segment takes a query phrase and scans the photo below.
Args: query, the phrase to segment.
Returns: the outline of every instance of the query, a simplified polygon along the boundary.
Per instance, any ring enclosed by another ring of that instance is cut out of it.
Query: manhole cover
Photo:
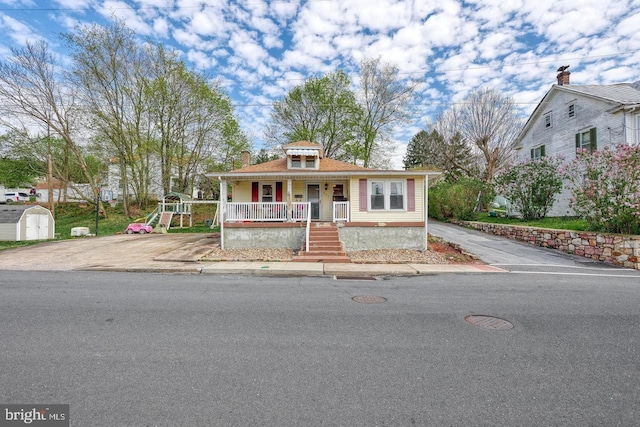
[[[354,301],[360,303],[366,304],[370,304],[381,303],[386,302],[386,298],[375,296],[366,295],[364,296],[356,296],[351,299]]]
[[[497,317],[480,315],[470,315],[465,317],[465,320],[469,323],[477,327],[485,329],[494,330],[511,330],[514,326],[513,324],[503,319]]]

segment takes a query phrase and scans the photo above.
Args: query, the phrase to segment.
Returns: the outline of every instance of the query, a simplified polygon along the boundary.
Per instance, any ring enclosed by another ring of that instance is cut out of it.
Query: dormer
[[[306,141],[299,141],[297,142],[288,144],[283,147],[287,160],[287,169],[292,169],[315,170],[319,169],[320,160],[323,156],[323,147],[321,145]]]

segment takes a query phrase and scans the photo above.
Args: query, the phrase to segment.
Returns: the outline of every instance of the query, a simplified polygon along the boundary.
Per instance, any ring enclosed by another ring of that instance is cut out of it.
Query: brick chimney
[[[250,151],[245,150],[241,152],[241,168],[243,168],[247,167],[251,165],[251,156]]]
[[[557,84],[562,86],[565,85],[570,85],[570,71],[568,71],[569,65],[565,66],[562,66],[558,68],[557,80]]]

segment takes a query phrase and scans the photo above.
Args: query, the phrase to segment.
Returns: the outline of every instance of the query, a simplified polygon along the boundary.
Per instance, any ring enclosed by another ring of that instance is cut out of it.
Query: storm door
[[[320,220],[320,184],[307,184],[307,200],[310,204],[311,208],[311,219]]]

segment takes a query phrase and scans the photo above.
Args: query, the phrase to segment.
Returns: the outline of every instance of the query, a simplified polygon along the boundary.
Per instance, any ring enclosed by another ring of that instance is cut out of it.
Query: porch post
[[[218,208],[220,209],[218,214],[220,223],[220,248],[224,250],[224,227],[226,206],[227,194],[227,184],[225,180],[223,180],[219,176],[220,188],[219,195],[220,199]]]
[[[424,250],[428,250],[428,181],[429,177],[426,173],[425,176],[424,184],[425,188],[424,192],[425,191],[423,212],[424,212],[425,241],[425,245]]]
[[[287,181],[287,200],[286,198],[287,204],[287,221],[291,221],[293,217],[292,194],[292,180],[290,177]]]

